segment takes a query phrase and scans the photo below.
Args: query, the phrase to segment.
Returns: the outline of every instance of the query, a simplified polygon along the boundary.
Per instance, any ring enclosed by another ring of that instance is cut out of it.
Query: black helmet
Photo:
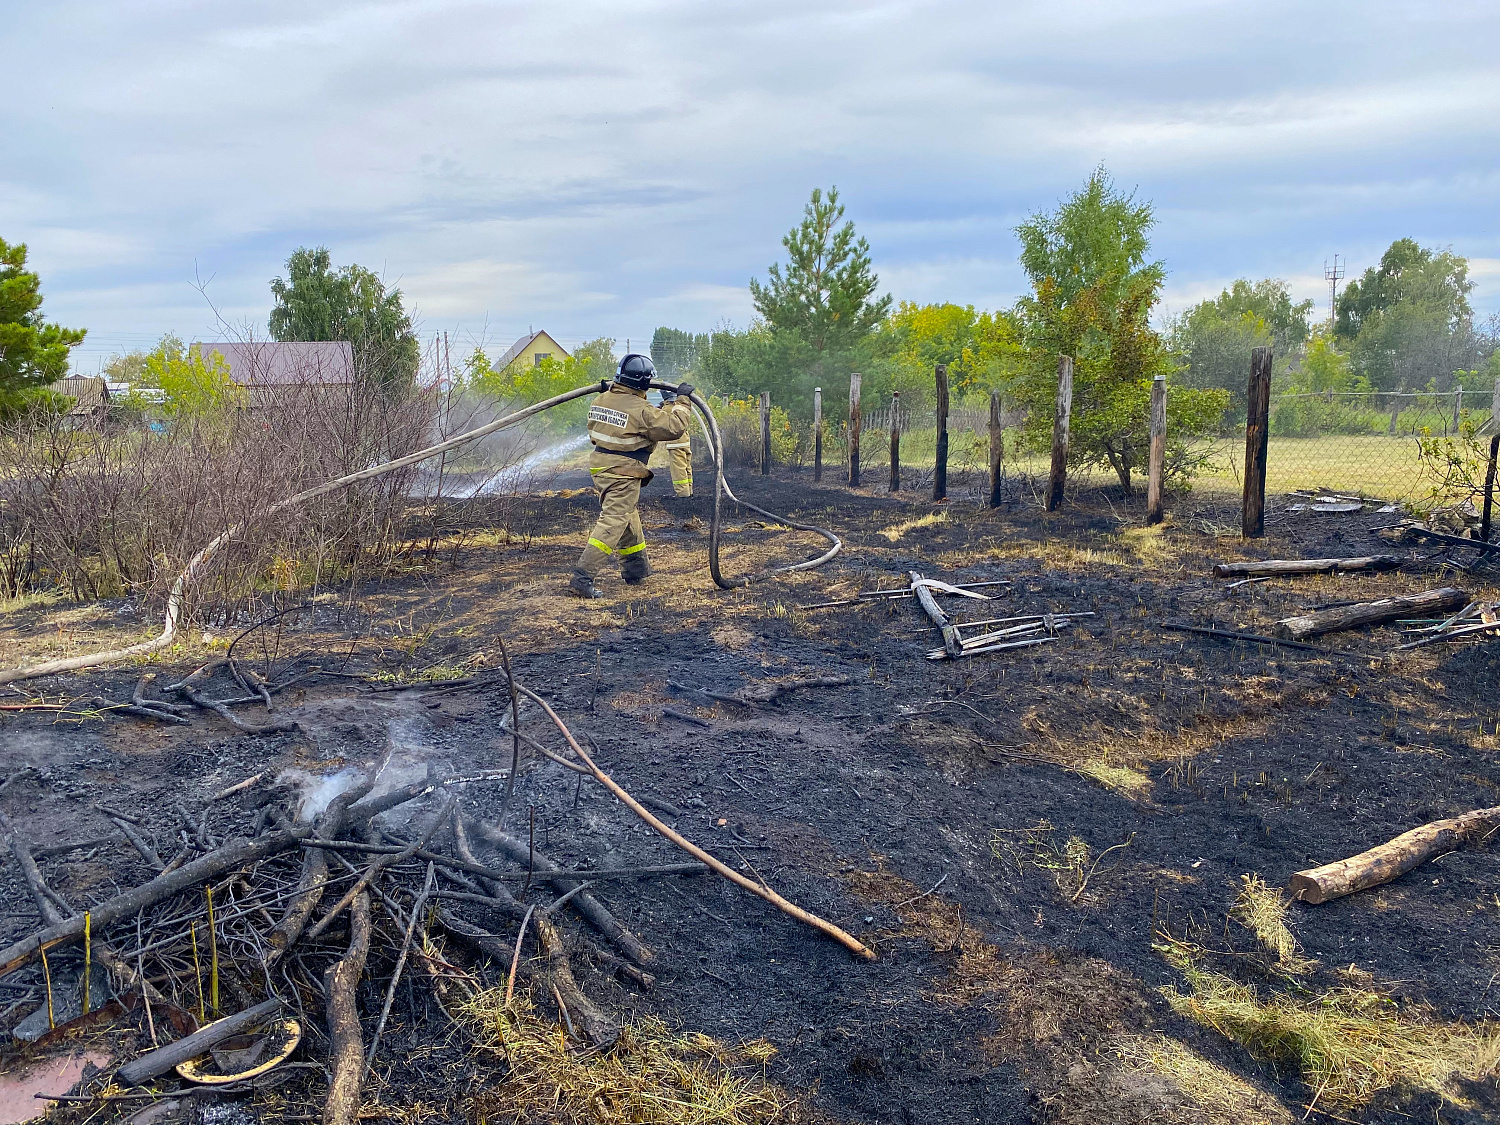
[[[654,364],[648,356],[632,352],[623,357],[619,364],[618,372],[615,381],[629,388],[642,391],[646,390],[655,374]]]

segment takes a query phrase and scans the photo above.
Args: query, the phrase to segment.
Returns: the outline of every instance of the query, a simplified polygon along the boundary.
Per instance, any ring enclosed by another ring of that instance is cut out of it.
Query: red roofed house
[[[259,405],[278,392],[291,388],[351,386],[356,380],[351,344],[346,341],[252,341],[195,343],[192,347],[206,358],[211,353],[218,353],[228,367],[231,381],[247,390],[251,407]]]

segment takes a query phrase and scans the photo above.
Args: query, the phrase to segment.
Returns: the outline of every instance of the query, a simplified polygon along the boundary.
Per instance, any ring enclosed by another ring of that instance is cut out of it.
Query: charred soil
[[[1264,541],[1239,540],[1232,503],[1187,498],[1159,529],[1116,494],[1085,492],[1051,515],[1020,494],[998,510],[837,486],[790,472],[737,485],[749,501],[836,529],[847,550],[823,570],[723,593],[704,570],[709,499],[673,500],[653,485],[642,502],[654,577],[634,588],[606,575],[598,603],[565,599],[562,588],[594,508],[585,491],[536,497],[506,537],[489,536],[482,502],[462,511],[471,528],[425,570],[324,599],[244,639],[239,655],[271,678],[314,666],[340,671],[279,695],[274,711],[298,730],[251,738],[200,712],[186,725],[21,712],[4,716],[1,810],[38,848],[117,834],[99,803],[134,814],[165,857],[205,808],[210,836],[236,832],[257,799],[326,800],[329,779],[391,754],[385,782],[505,770],[512,750],[496,637],[506,640],[517,678],[545,697],[615,779],[693,841],[878,950],[868,964],[714,875],[600,882],[589,888],[657,955],[648,992],[579,959],[580,985],[601,1007],[735,1044],[764,1039],[776,1049],[764,1073],[798,1103],[783,1112],[853,1122],[1018,1122],[1404,1120],[1489,1121],[1500,1113],[1494,1075],[1388,1085],[1356,1104],[1328,1101],[1294,1055],[1231,1039],[1175,1010],[1162,989],[1186,993],[1184,963],[1210,967],[1269,997],[1316,999],[1353,983],[1416,1022],[1481,1027],[1500,1012],[1500,910],[1492,845],[1457,851],[1376,890],[1285,914],[1301,956],[1295,971],[1267,957],[1235,906],[1248,874],[1279,887],[1293,871],[1347,856],[1436,818],[1500,803],[1500,643],[1437,645],[1385,660],[1400,639],[1397,625],[1332,636],[1325,654],[1164,631],[1167,620],[1268,634],[1276,620],[1319,605],[1452,585],[1495,597],[1495,579],[1423,569],[1290,578],[1229,588],[1209,575],[1214,561],[1369,554],[1375,515],[1275,511]],[[421,974],[400,993],[366,1092],[365,1119],[480,1120],[507,1068],[456,1034]],[[686,858],[596,783],[527,750],[505,826],[566,868],[638,867]],[[1088,612],[1049,644],[949,662],[926,659],[941,639],[911,598],[812,610],[797,608],[906,584],[908,570],[951,583],[1010,581],[988,600],[942,599],[960,620]],[[142,627],[118,605],[17,609],[0,628],[0,662],[139,636]],[[118,839],[41,862],[50,884],[79,910],[151,877],[150,867]],[[730,515],[724,559],[730,573],[794,558],[817,541]],[[50,696],[129,698],[143,667],[27,685]],[[316,1114],[324,1079],[301,1076],[248,1104],[265,1119]],[[15,942],[38,926],[25,883],[11,863],[0,881],[0,943]],[[161,683],[221,652],[253,614],[163,656]],[[721,699],[748,686],[833,672],[854,682],[793,690],[762,706]],[[358,997],[367,1026],[378,1016],[392,964],[379,954]],[[387,814],[388,835],[404,839],[437,808],[441,792]],[[464,785],[462,806],[481,820],[497,816],[504,784]],[[19,983],[0,1005],[11,1026],[37,1006]],[[247,1001],[265,994],[259,970],[225,970]],[[479,905],[455,901],[453,911],[515,938]],[[211,795],[255,773],[265,781],[219,803]],[[527,706],[521,729],[542,739],[546,720]],[[533,880],[527,901],[547,903],[558,893]],[[327,1044],[312,1034],[298,1057],[321,1058]],[[472,971],[502,981],[505,967],[479,961]]]

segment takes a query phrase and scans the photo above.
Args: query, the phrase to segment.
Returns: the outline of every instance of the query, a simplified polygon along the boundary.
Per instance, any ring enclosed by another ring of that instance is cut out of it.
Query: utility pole
[[[1329,326],[1331,331],[1335,322],[1337,288],[1340,280],[1344,279],[1347,262],[1342,267],[1339,262],[1339,254],[1335,254],[1331,268],[1325,259],[1324,276],[1330,287]]]

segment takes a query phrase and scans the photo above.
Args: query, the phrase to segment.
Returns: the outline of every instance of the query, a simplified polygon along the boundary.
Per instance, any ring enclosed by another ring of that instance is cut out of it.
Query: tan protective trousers
[[[675,495],[679,497],[691,497],[693,480],[691,444],[690,439],[685,437],[678,442],[664,443],[663,447],[668,451],[671,480]]]
[[[593,483],[601,504],[601,512],[575,567],[594,578],[611,555],[618,554],[622,560],[645,549],[645,542],[638,506],[641,489],[644,482],[641,478],[616,474],[607,468],[594,473]]]

